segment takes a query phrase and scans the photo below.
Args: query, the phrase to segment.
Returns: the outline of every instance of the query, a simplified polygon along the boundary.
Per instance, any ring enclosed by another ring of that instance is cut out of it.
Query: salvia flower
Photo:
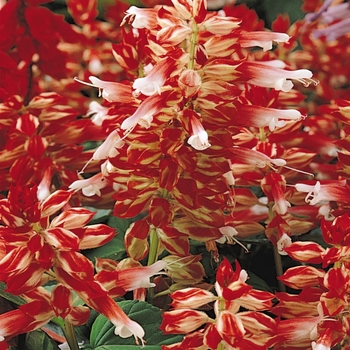
[[[252,47],[257,46],[263,48],[264,52],[272,49],[272,43],[275,42],[279,43],[282,42],[287,42],[291,38],[287,34],[283,33],[269,32],[265,31],[261,32],[256,31],[254,32],[241,32],[239,39],[239,43],[241,47]]]
[[[285,110],[281,110],[259,106],[244,104],[238,106],[237,114],[235,118],[235,122],[239,125],[246,126],[253,126],[258,128],[263,127],[268,127],[271,132],[277,127],[278,128],[282,127],[286,125],[287,121],[298,121],[303,117],[299,111],[291,109]]]
[[[343,203],[349,203],[350,199],[350,192],[347,186],[345,180],[336,180],[330,181],[320,184],[322,183],[318,180],[315,185],[302,184],[300,183],[295,185],[296,190],[300,192],[307,192],[307,197],[306,195],[305,201],[311,205],[318,205],[326,203],[332,201]]]
[[[171,58],[165,58],[156,63],[152,70],[148,73],[146,77],[142,77],[135,80],[133,84],[134,92],[136,96],[141,93],[147,96],[151,96],[155,94],[161,94],[161,88],[174,70],[176,61]]]
[[[73,183],[69,185],[69,189],[76,191],[77,191],[81,190],[84,195],[88,197],[95,196],[93,195],[101,196],[101,189],[105,188],[108,184],[108,180],[104,177],[102,173],[99,173],[87,179],[76,180]]]
[[[153,116],[162,110],[164,97],[161,95],[156,94],[156,95],[151,96],[144,100],[133,114],[124,120],[121,125],[121,130],[126,130],[134,128],[138,124],[145,128],[149,128],[153,119]]]
[[[208,140],[208,134],[199,120],[196,116],[191,115],[190,117],[190,121],[192,129],[193,135],[190,136],[187,142],[194,148],[197,150],[204,150],[211,146]]]
[[[317,84],[317,82],[311,79],[312,75],[312,72],[306,69],[302,69],[293,71],[280,68],[281,66],[281,62],[271,61],[265,61],[261,62],[245,62],[237,68],[243,75],[244,77],[248,78],[248,83],[262,87],[273,88],[285,92],[289,92],[293,86],[292,80],[300,81],[303,85],[308,86],[312,83]]]
[[[76,79],[75,80],[83,84],[94,87],[98,88],[101,96],[110,102],[131,103],[133,99],[131,86],[127,84],[117,83],[115,82],[103,81],[96,77],[90,75],[89,79],[92,84],[87,83]]]

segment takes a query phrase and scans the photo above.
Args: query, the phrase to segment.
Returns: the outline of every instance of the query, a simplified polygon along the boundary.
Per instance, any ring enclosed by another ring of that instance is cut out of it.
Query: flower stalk
[[[63,331],[70,349],[71,350],[79,350],[79,346],[78,343],[74,326],[66,319],[64,321]]]
[[[151,226],[150,230],[149,239],[149,251],[147,263],[147,267],[153,264],[158,260],[159,242],[159,238],[155,227]],[[147,301],[151,304],[153,304],[154,296],[154,288],[148,288],[147,299]],[[152,282],[153,281],[153,277],[152,276],[151,281]]]

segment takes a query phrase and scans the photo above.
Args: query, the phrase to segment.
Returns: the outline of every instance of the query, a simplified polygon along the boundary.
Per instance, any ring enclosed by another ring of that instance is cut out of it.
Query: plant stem
[[[259,133],[260,139],[262,142],[266,141],[266,136],[265,132],[264,127],[260,127],[259,129]]]
[[[149,266],[156,262],[158,257],[159,239],[155,227],[151,227],[149,236],[150,238],[150,246],[147,265]],[[149,303],[153,305],[154,293],[154,288],[149,288],[148,291],[147,298]]]
[[[198,26],[196,22],[194,20],[193,23],[193,28],[192,35],[190,41],[191,46],[190,47],[189,58],[188,69],[192,70],[194,69],[195,53],[197,44]]]
[[[283,274],[283,270],[281,256],[278,252],[277,247],[273,245],[273,250],[275,266],[276,275],[279,276],[280,276]],[[279,291],[284,292],[286,291],[286,288],[282,281],[278,280]]]
[[[65,320],[64,319],[64,324],[63,331],[66,339],[69,346],[70,350],[79,350],[79,346],[77,340],[74,327],[69,321]]]

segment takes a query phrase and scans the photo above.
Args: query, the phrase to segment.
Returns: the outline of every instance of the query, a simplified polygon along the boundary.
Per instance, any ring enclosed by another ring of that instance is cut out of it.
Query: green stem
[[[197,44],[198,26],[196,22],[193,22],[193,28],[192,35],[190,40],[191,46],[190,45],[189,60],[188,69],[194,70],[195,52]]]
[[[263,127],[260,127],[259,129],[260,139],[262,142],[266,141],[266,136],[265,131]]]
[[[149,266],[156,262],[158,257],[159,241],[159,239],[155,227],[151,227],[149,236],[150,238],[150,246],[147,265]],[[147,299],[150,304],[153,304],[154,294],[154,288],[149,288],[148,290]]]
[[[69,346],[70,350],[79,350],[79,347],[74,327],[69,321],[65,320],[64,319],[64,324],[63,331],[66,339]]]
[[[282,261],[281,256],[278,252],[277,247],[273,245],[274,260],[275,264],[275,268],[277,276],[281,276],[283,273]],[[286,291],[286,288],[282,281],[278,280],[279,291],[284,292]]]

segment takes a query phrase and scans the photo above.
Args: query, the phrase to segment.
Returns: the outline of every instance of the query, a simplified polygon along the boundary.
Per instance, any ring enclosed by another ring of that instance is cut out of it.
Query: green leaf
[[[274,292],[272,288],[261,278],[251,271],[247,270],[249,278],[246,282],[246,283],[250,285],[255,289],[272,293]]]
[[[295,22],[295,21],[304,17],[305,13],[302,12],[301,8],[302,4],[302,0],[292,0],[282,1],[268,0],[264,0],[263,4],[264,4],[265,13],[266,19],[265,17],[267,27],[270,27],[272,22],[276,19],[277,15],[280,14],[287,13],[291,19],[291,23]]]
[[[37,330],[26,334],[25,345],[25,349],[23,350],[36,350],[40,349],[51,350],[60,350],[56,342],[49,337],[46,333],[40,330]]]
[[[109,226],[117,229],[118,234],[124,237],[124,235],[130,224],[136,220],[135,218],[129,219],[122,219],[114,216],[110,216],[108,223]]]
[[[116,260],[120,260],[124,258],[126,254],[123,239],[124,238],[117,235],[110,241],[106,244],[100,247],[94,249],[86,250],[83,252],[84,254],[89,260],[94,261],[95,258],[106,258]]]
[[[96,213],[95,214],[92,219],[89,223],[89,225],[107,222],[109,219],[111,215],[111,210],[109,209],[97,209],[93,207],[87,206],[85,208],[91,211]]]
[[[7,285],[3,282],[0,282],[0,296],[1,296],[5,299],[17,305],[21,305],[26,304],[25,299],[24,301],[21,297],[13,295],[9,293],[5,292],[6,286]]]
[[[176,335],[166,335],[159,329],[162,319],[160,309],[157,308],[145,302],[136,300],[130,301],[123,301],[117,303],[129,317],[140,324],[144,328],[145,334],[145,345],[144,349],[151,350],[160,350],[162,345],[166,344],[167,345],[182,341],[182,336]],[[101,350],[125,350],[123,349],[137,350],[141,349],[141,346],[135,345],[135,341],[134,337],[124,338],[115,335],[114,332],[115,327],[107,318],[102,315],[99,315],[93,324],[90,336],[90,342],[92,349]]]

